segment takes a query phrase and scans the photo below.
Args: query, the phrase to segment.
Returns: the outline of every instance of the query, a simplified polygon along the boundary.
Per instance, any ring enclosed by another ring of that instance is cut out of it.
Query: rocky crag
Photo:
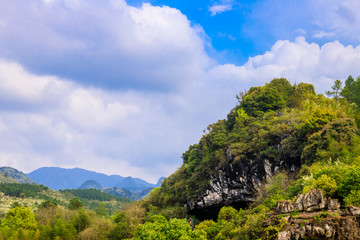
[[[360,231],[359,224],[360,208],[351,206],[348,206],[344,211],[340,210],[340,205],[337,199],[325,199],[321,190],[312,190],[308,193],[299,195],[294,202],[286,201],[282,201],[278,202],[273,215],[269,216],[268,220],[264,225],[264,229],[276,229],[267,227],[272,226],[280,226],[275,231],[276,234],[270,235],[270,239],[286,240],[311,239],[337,239],[341,240],[350,239],[360,239]]]
[[[277,161],[271,161],[259,158],[253,161],[241,161],[233,165],[233,157],[229,148],[226,155],[227,155],[228,164],[217,170],[217,174],[211,178],[208,189],[196,199],[188,200],[187,206],[190,211],[196,215],[201,215],[209,217],[213,215],[216,216],[220,208],[225,205],[230,205],[236,208],[244,208],[256,200],[256,194],[263,185],[270,179],[278,173],[282,171],[286,171],[290,174],[293,173],[300,168],[299,161],[292,161],[284,158]],[[279,149],[281,152],[281,146],[279,143]]]

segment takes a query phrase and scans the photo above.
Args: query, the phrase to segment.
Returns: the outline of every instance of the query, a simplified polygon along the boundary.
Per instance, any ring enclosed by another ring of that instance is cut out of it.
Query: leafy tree
[[[195,227],[195,230],[200,231],[204,231],[206,234],[206,238],[209,239],[215,239],[215,238],[218,234],[220,232],[221,226],[217,224],[217,223],[212,220],[206,220],[202,222]]]
[[[66,221],[62,218],[58,218],[55,223],[55,224],[50,232],[50,236],[52,236],[54,240],[55,239],[62,239],[75,240],[77,235],[76,232],[77,234],[76,230],[72,224],[72,223]]]
[[[206,233],[202,231],[192,231],[190,226],[185,219],[178,219],[174,218],[167,221],[160,217],[156,217],[158,218],[153,218],[153,222],[147,222],[138,226],[135,231],[133,240],[168,240],[187,239],[206,240]]]
[[[238,212],[237,210],[230,206],[225,206],[221,208],[219,213],[218,216],[218,221],[231,221],[235,220]]]
[[[325,197],[334,197],[334,195],[337,190],[337,185],[336,181],[332,178],[325,174],[323,174],[317,179],[316,179],[308,190],[313,189],[322,189]],[[307,191],[306,189],[305,191]]]
[[[334,85],[332,87],[332,91],[326,91],[326,94],[329,96],[334,96],[334,99],[337,101],[339,97],[342,90],[342,82],[339,80],[335,80]]]
[[[360,206],[360,189],[358,190],[350,190],[350,193],[344,198],[344,202],[346,206],[351,205],[356,206]]]
[[[52,200],[46,200],[40,204],[38,208],[48,208],[57,207],[58,204],[54,201]]]
[[[346,175],[339,186],[338,193],[339,191],[339,195],[345,198],[352,192],[350,191],[356,191],[360,190],[360,167],[356,166],[357,167],[352,167],[351,169]],[[353,195],[356,194],[356,192],[353,192]]]
[[[28,229],[35,230],[37,227],[37,223],[34,215],[29,208],[21,206],[20,207],[16,207],[9,210],[7,214],[4,217],[1,222],[1,227],[7,227],[13,230],[22,229]]]
[[[74,197],[71,201],[70,199],[69,208],[69,209],[74,210],[76,210],[83,207],[83,202],[79,199],[76,197]]]
[[[78,212],[77,216],[76,216],[72,219],[72,223],[77,232],[81,232],[82,231],[88,227],[90,226],[90,220],[88,215],[86,214],[84,209],[80,209]]]
[[[348,101],[351,103],[354,103],[358,105],[356,106],[360,106],[360,77],[357,77],[356,81],[352,76],[349,76],[345,82],[345,85],[341,92],[341,96],[342,96]]]

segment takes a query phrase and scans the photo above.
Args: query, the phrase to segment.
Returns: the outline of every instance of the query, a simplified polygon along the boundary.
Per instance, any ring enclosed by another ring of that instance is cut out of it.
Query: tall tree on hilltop
[[[335,98],[336,102],[339,97],[342,90],[342,82],[339,80],[335,80],[334,85],[330,88],[332,88],[332,91],[326,91],[326,94],[329,96],[334,96],[334,100]]]

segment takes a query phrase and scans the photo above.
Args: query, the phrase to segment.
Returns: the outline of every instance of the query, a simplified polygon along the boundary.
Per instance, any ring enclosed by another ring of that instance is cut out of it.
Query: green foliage
[[[58,218],[56,221],[54,226],[46,231],[43,230],[44,234],[42,235],[42,239],[60,239],[58,238],[63,239],[75,240],[76,238],[76,230],[72,224],[72,223],[66,221],[62,218]]]
[[[350,76],[346,79],[345,84],[345,85],[340,94],[348,101],[351,103],[355,103],[358,106],[360,106],[360,77],[357,77],[356,81],[352,76]]]
[[[357,167],[352,167],[351,169],[345,176],[341,182],[339,186],[339,195],[345,198],[352,192],[350,191],[355,191],[360,190],[360,167],[356,166]],[[355,193],[357,192],[353,192],[353,194]]]
[[[350,157],[348,156],[354,157],[351,150],[358,147],[359,139],[359,131],[353,119],[344,118],[333,121],[329,123],[320,131],[316,133],[309,137],[308,142],[303,151],[301,157],[303,162],[309,164],[319,160],[336,159]],[[354,152],[354,154],[358,154],[358,152]]]
[[[40,208],[48,208],[55,207],[59,204],[58,203],[52,200],[46,200],[40,204],[39,207]]]
[[[17,207],[10,209],[1,222],[1,227],[5,228],[9,228],[13,230],[22,229],[26,229],[35,230],[37,227],[37,225],[34,214],[31,212],[30,208],[24,207]]]
[[[336,118],[336,114],[331,111],[322,109],[317,109],[310,117],[305,120],[301,128],[301,131],[305,134],[309,136],[316,132],[320,130],[327,124],[332,121]]]
[[[80,209],[75,217],[73,217],[72,222],[73,225],[77,232],[81,232],[82,231],[88,227],[90,226],[90,222],[89,217],[85,212],[83,209]]]
[[[332,178],[325,174],[323,175],[322,175],[317,179],[314,181],[309,190],[312,189],[322,189],[324,194],[324,197],[334,197],[334,195],[337,190],[337,185],[336,181]]]
[[[206,240],[206,233],[202,231],[196,230],[192,232],[190,226],[185,219],[179,219],[173,218],[168,221],[161,218],[155,218],[152,220],[158,220],[160,221],[147,222],[144,224],[139,225],[136,229],[134,233],[134,240],[162,240],[193,239],[201,240],[202,239]]]
[[[255,116],[260,115],[265,112],[271,111],[275,111],[284,108],[286,104],[285,100],[283,98],[276,89],[274,89],[267,87],[263,87],[265,88],[257,88],[252,90],[252,92],[246,96],[242,102],[241,101],[240,107],[242,107],[248,115]]]
[[[76,210],[83,207],[83,203],[79,198],[75,197],[70,201],[69,205],[69,209],[74,210]]]
[[[273,209],[278,201],[286,199],[288,196],[288,189],[290,182],[290,180],[285,173],[279,173],[271,179],[267,185],[262,189],[258,192],[258,196],[254,204],[254,206],[262,204],[268,208]]]
[[[358,190],[350,190],[350,193],[344,198],[344,202],[346,206],[351,205],[356,206],[360,206],[360,189],[356,189]]]
[[[200,231],[204,231],[206,234],[206,239],[215,239],[215,238],[218,234],[220,232],[221,226],[212,220],[205,220],[195,227],[195,230]]]
[[[219,213],[218,216],[218,221],[231,221],[236,219],[236,216],[238,212],[237,210],[230,206],[225,206],[221,208]]]
[[[326,94],[329,96],[334,96],[334,97],[336,101],[339,97],[342,90],[342,82],[339,80],[335,80],[334,85],[332,87],[332,91],[326,91]]]
[[[131,200],[120,197],[115,196],[101,191],[97,189],[67,189],[63,190],[60,190],[60,192],[68,196],[74,196],[82,200],[89,200],[108,201],[115,200],[127,202],[131,202],[129,201]]]
[[[48,187],[41,185],[30,184],[18,183],[1,183],[0,186],[0,192],[2,192],[6,195],[11,196],[20,197],[20,195],[24,197],[33,197],[40,196],[42,191],[48,190]]]

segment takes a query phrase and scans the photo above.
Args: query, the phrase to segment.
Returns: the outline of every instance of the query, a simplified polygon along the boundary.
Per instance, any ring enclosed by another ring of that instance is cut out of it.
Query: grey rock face
[[[318,190],[310,190],[308,193],[304,194],[300,194],[295,201],[294,200],[293,206],[300,211],[306,211],[311,212],[311,211],[324,209],[326,203],[324,199],[323,194],[321,189],[316,189]]]
[[[280,214],[293,212],[294,211],[294,207],[292,203],[291,202],[287,200],[282,200],[284,201],[278,201],[276,206],[275,208],[275,212]]]
[[[289,222],[289,226],[279,232],[278,236],[278,240],[315,239],[345,239],[353,239],[351,240],[359,239],[360,235],[359,236],[360,230],[358,224],[355,218],[347,216],[342,218],[335,218],[323,219],[315,222],[313,221],[300,221],[297,219],[293,219]]]
[[[290,171],[290,172],[299,167],[294,165],[294,163],[289,160],[270,161],[269,159],[263,159],[259,158],[254,160],[246,159],[236,163],[233,163],[233,157],[229,148],[226,152],[226,157],[229,163],[224,167],[217,170],[217,175],[211,178],[208,189],[204,192],[199,194],[199,196],[195,199],[188,199],[186,206],[191,210],[198,210],[220,206],[231,205],[242,202],[247,203],[253,202],[255,199],[255,195],[262,186],[277,173],[283,170]]]
[[[353,216],[359,216],[360,214],[360,209],[359,207],[351,206],[347,206],[347,211]]]
[[[334,199],[328,198],[326,201],[326,209],[331,210],[339,210],[340,208],[340,204],[338,200],[339,199]]]

